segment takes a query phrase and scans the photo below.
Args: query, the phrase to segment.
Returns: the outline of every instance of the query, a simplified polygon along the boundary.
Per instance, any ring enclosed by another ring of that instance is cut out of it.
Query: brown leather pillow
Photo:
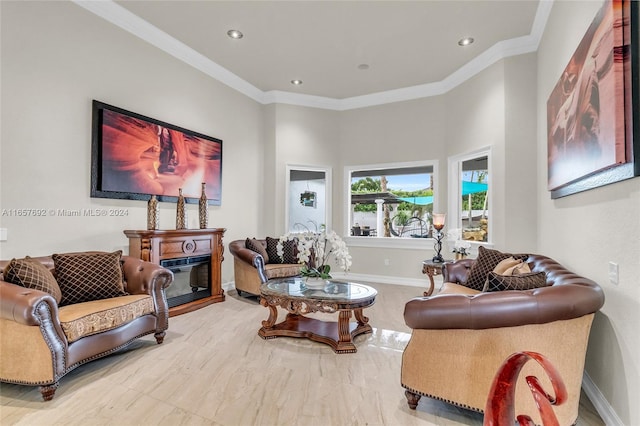
[[[3,272],[4,280],[8,282],[32,289],[43,291],[52,295],[58,304],[61,302],[62,296],[61,290],[55,278],[49,269],[41,263],[27,256],[25,259],[12,259]]]
[[[269,256],[266,249],[261,242],[254,238],[251,239],[247,238],[245,242],[245,247],[261,255],[263,258],[265,264],[269,263]]]
[[[497,250],[488,249],[483,246],[480,246],[478,256],[470,269],[468,278],[465,284],[467,287],[478,290],[483,290],[487,278],[487,274],[492,271],[501,261],[512,257],[517,260],[521,259],[524,260],[529,256],[525,254],[518,254],[504,253]]]
[[[122,250],[111,253],[100,252],[92,253],[76,253],[56,254],[52,255],[55,267],[56,275],[62,294],[61,306],[72,304],[121,296],[129,294],[124,290],[122,267],[120,262]]]
[[[495,272],[490,272],[487,277],[486,283],[482,291],[485,292],[491,292],[509,290],[528,290],[547,286],[546,279],[546,273],[544,272],[529,273],[518,275],[509,276],[496,274]]]

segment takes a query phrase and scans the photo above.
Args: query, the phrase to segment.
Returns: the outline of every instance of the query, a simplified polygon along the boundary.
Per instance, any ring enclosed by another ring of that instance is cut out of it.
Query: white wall
[[[367,164],[429,160],[439,160],[439,168],[435,210],[447,211],[448,157],[466,153],[490,146],[492,150],[491,182],[492,198],[491,212],[493,231],[493,242],[498,249],[531,252],[537,251],[536,229],[535,156],[535,71],[535,55],[529,54],[500,61],[444,95],[423,99],[343,112],[340,118],[340,167],[335,176],[340,185],[340,198],[344,200],[344,166]],[[350,251],[354,259],[352,272],[357,273],[416,279],[424,279],[421,270],[421,261],[434,255],[431,241],[420,250],[362,247],[351,247]],[[343,229],[344,205],[340,202],[341,209],[334,218],[335,229]],[[506,86],[516,88],[515,94],[506,94]],[[451,257],[449,252],[443,252],[444,257]]]
[[[122,231],[126,229],[146,229],[146,202],[90,198],[91,100],[95,99],[223,140],[223,187],[221,207],[210,207],[210,226],[228,228],[224,242],[258,233],[257,206],[261,206],[262,160],[262,106],[100,18],[69,2],[2,2],[1,27],[2,59],[0,200],[2,209],[39,208],[47,209],[120,208],[129,211],[126,217],[0,217],[0,226],[8,229],[8,241],[0,243],[0,258],[44,255],[67,251],[128,249],[128,241]],[[175,225],[175,203],[161,203],[160,222],[161,229],[173,229]],[[223,281],[231,281],[233,272],[231,256],[227,256],[223,268]],[[192,227],[196,227],[197,206],[190,203],[189,208]]]
[[[440,165],[438,177],[443,192],[435,193],[436,209],[446,209],[446,170],[445,107],[443,97],[434,97],[342,112],[340,119],[340,152],[337,169],[334,175],[335,186],[334,229],[346,232],[345,219],[350,207],[344,205],[346,183],[344,173],[344,166],[351,166],[439,159]],[[432,243],[424,241],[424,249],[402,249],[350,246],[350,253],[353,258],[353,265],[351,269],[353,273],[426,280],[421,271],[421,263],[424,259],[433,257]],[[384,262],[389,259],[388,265]]]
[[[547,173],[546,104],[549,95],[602,3],[589,1],[571,2],[555,2],[538,53],[537,139],[538,199],[538,245],[541,252],[556,259],[570,269],[599,283],[604,289],[606,298],[605,305],[596,316],[591,333],[587,356],[586,371],[613,409],[612,417],[607,423],[612,424],[619,422],[626,425],[640,425],[640,355],[640,341],[637,336],[640,322],[640,177],[554,200],[550,199],[546,186]],[[608,277],[608,261],[618,262],[620,274],[619,285],[610,284]]]
[[[286,180],[286,169],[287,165],[329,168],[336,162],[338,139],[338,133],[337,122],[338,112],[318,109],[285,105],[273,105],[268,107],[269,111],[265,126],[272,143],[268,147],[274,151],[264,154],[269,161],[265,167],[264,192],[266,213],[270,222],[265,223],[263,230],[264,236],[277,236],[285,233],[285,200],[287,195]]]

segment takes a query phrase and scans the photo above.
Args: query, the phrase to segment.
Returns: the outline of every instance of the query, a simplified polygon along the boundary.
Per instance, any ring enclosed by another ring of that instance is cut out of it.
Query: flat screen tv
[[[208,136],[94,100],[93,102],[92,143],[91,197],[143,200],[148,200],[152,195],[156,195],[159,201],[176,202],[180,187],[187,202],[196,203],[201,194],[202,183],[206,183],[206,194],[210,205],[221,205],[222,149],[222,140]]]

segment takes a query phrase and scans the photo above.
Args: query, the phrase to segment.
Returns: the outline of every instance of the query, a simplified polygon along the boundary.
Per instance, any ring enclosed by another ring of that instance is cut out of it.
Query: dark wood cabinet
[[[166,290],[170,308],[169,315],[173,316],[192,311],[211,304],[225,300],[224,291],[221,286],[221,267],[224,252],[223,237],[226,228],[214,228],[210,229],[154,230],[124,230],[125,235],[129,238],[129,255],[172,269],[176,278],[175,282]],[[195,270],[190,270],[196,263],[208,265],[208,279],[194,283],[193,277],[202,276],[201,271],[194,274]],[[170,297],[170,293],[186,278],[186,289],[183,294]]]

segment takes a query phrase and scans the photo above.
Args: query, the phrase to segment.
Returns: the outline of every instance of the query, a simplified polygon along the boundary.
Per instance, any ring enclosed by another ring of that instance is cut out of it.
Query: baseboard
[[[613,409],[602,393],[589,376],[586,371],[583,374],[582,387],[585,393],[592,403],[602,419],[607,426],[624,426],[624,424]]]

